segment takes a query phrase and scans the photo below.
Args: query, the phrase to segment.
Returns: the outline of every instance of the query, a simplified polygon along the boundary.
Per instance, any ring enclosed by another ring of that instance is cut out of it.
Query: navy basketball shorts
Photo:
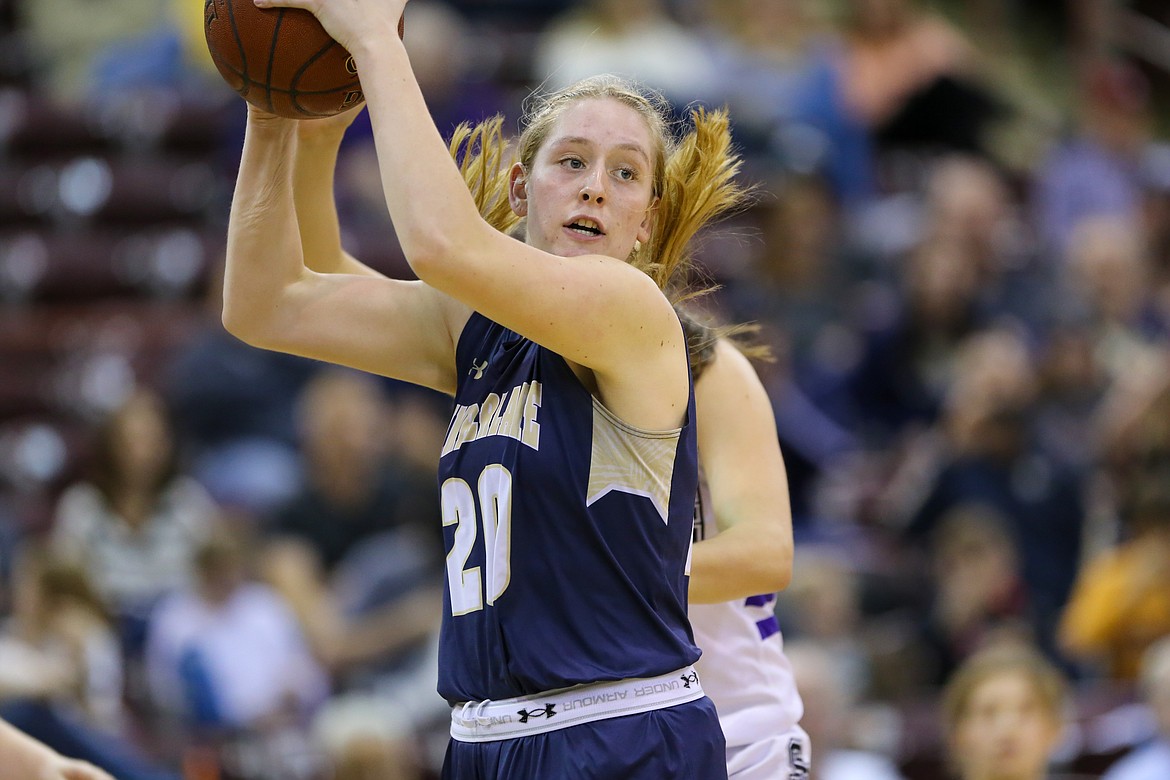
[[[727,780],[725,742],[714,705],[709,698],[704,697],[691,702],[637,714],[599,720],[540,734],[488,742],[463,742],[452,739],[449,744],[442,774],[443,780]]]

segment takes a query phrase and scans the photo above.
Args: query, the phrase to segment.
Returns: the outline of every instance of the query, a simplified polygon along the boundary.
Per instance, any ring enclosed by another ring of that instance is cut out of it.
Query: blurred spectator
[[[438,525],[437,492],[431,483],[426,494],[434,493],[434,505],[420,505],[409,479],[415,472],[389,460],[388,403],[378,382],[371,376],[331,369],[313,378],[303,391],[298,410],[308,482],[301,493],[274,513],[266,530],[269,540],[263,553],[265,575],[288,598],[301,621],[314,653],[340,679],[396,657],[400,663],[432,635],[439,619],[436,529]]]
[[[1072,245],[1073,231],[1086,217],[1113,216],[1137,224],[1141,217],[1143,181],[1141,164],[1151,135],[1150,87],[1146,78],[1136,67],[1123,61],[1101,60],[1085,70],[1079,84],[1079,114],[1075,129],[1054,147],[1037,172],[1033,186],[1033,197],[1039,232],[1051,256],[1059,262]]]
[[[845,17],[845,58],[843,64],[843,98],[850,111],[884,146],[930,150],[946,149],[978,153],[985,149],[983,132],[1000,107],[980,82],[978,73],[978,51],[960,32],[936,12],[920,9],[908,0],[848,0]]]
[[[127,0],[39,0],[16,4],[34,59],[34,72],[46,95],[59,104],[106,108],[110,102],[142,95],[157,103],[169,104],[177,94],[215,101],[231,96],[216,73],[204,39],[202,5],[178,0],[144,3]],[[203,89],[209,83],[216,88]]]
[[[461,122],[477,123],[498,113],[514,117],[518,106],[512,105],[505,91],[489,78],[491,72],[484,72],[488,55],[472,27],[451,5],[440,0],[413,0],[407,9],[409,34],[404,40],[414,73],[424,94],[430,112],[441,132],[446,136]]]
[[[1142,653],[1159,637],[1170,634],[1170,465],[1160,463],[1146,468],[1132,480],[1122,505],[1129,533],[1126,541],[1088,562],[1079,576],[1074,590],[1062,617],[1060,638],[1065,649],[1073,658],[1093,665],[1103,674],[1115,680],[1132,681],[1137,677]]]
[[[432,726],[439,714],[443,729],[449,728],[447,707],[435,693],[437,641],[442,599],[440,517],[432,470],[419,461],[437,458],[444,429],[441,419],[425,402],[415,403],[410,394],[389,405],[377,380],[365,374],[331,369],[315,377],[306,387],[299,408],[308,479],[304,492],[273,515],[263,565],[267,576],[293,605],[314,651],[334,677],[339,693],[320,714],[314,729],[333,766],[382,778],[388,764],[419,768],[431,760],[426,748],[414,749],[415,732]],[[403,442],[392,453],[391,441]]]
[[[1157,727],[1157,733],[1150,741],[1138,747],[1122,758],[1103,775],[1103,780],[1160,780],[1170,776],[1170,633],[1148,648],[1144,654],[1140,679],[1142,696],[1153,713]]]
[[[860,577],[839,554],[829,550],[821,551],[809,546],[799,550],[799,563],[794,569],[792,583],[777,597],[777,612],[786,637],[795,637],[815,643],[841,689],[852,700],[859,700],[868,693],[871,685],[872,665],[863,633]]]
[[[1056,748],[1064,728],[1066,684],[1061,674],[1039,653],[1024,645],[1010,643],[990,647],[970,657],[947,683],[942,706],[949,756],[960,780],[1042,780],[1046,779],[1050,757]]]
[[[846,46],[830,22],[825,5],[804,0],[695,0],[696,15],[703,20],[705,41],[717,71],[716,93],[703,98],[728,104],[735,119],[736,142],[743,147],[752,171],[770,177],[824,175],[834,198],[848,209],[873,196],[875,189],[870,129],[845,98]]]
[[[1056,657],[1055,626],[1070,591],[1079,565],[1085,521],[1084,495],[1079,476],[1041,449],[1031,422],[1036,396],[1036,374],[1027,346],[1017,333],[1004,329],[977,334],[965,344],[955,366],[945,405],[944,440],[924,439],[922,445],[930,448],[927,459],[909,457],[906,479],[890,481],[902,495],[890,501],[891,517],[909,518],[905,528],[906,540],[923,545],[948,512],[957,506],[974,504],[989,507],[1005,519],[1019,556],[1021,573],[1029,595],[1031,626],[1040,645]]]
[[[141,650],[145,620],[158,599],[189,582],[191,556],[219,511],[202,487],[180,470],[173,433],[161,401],[155,392],[141,387],[104,421],[96,433],[91,460],[91,479],[72,484],[63,493],[57,505],[51,545],[60,555],[81,565],[121,625],[123,649],[135,658]]]
[[[176,431],[193,474],[221,506],[260,517],[296,494],[302,479],[294,411],[298,394],[319,365],[313,360],[250,347],[224,331],[220,321],[222,302],[222,262],[217,267],[204,297],[205,317],[184,348],[172,357],[164,372],[163,392],[174,417]]]
[[[960,345],[987,321],[979,305],[978,269],[962,246],[935,239],[922,244],[905,259],[900,303],[897,309],[868,323],[860,358],[846,381],[857,425],[872,445],[880,446],[895,441],[906,428],[930,426],[938,420],[957,359]]]
[[[834,667],[829,650],[815,639],[786,641],[785,651],[791,662],[798,688],[807,701],[801,723],[809,733],[813,751],[811,780],[903,780],[895,762],[887,755],[864,744],[866,739],[881,730],[881,718],[861,705],[857,694]]]
[[[1004,636],[1014,635],[1026,640],[1032,639],[1028,612],[1027,589],[1020,575],[1018,555],[1006,521],[993,510],[977,505],[958,505],[941,518],[932,538],[930,558],[934,585],[924,635],[927,648],[923,681],[930,686],[939,686],[949,678],[959,664],[976,651]]]
[[[991,162],[969,154],[950,153],[937,157],[926,167],[923,183],[922,241],[939,242],[965,256],[975,269],[978,303],[982,312],[1010,316],[1029,326],[1037,326],[1041,317],[1061,302],[1055,292],[1051,269],[1038,261],[1031,232],[1007,174]]]
[[[104,606],[81,569],[54,558],[45,548],[27,544],[20,554],[13,583],[14,610],[0,643],[0,652],[7,660],[0,664],[0,699],[35,699],[45,701],[93,727],[115,736],[126,726],[122,702],[124,677],[120,647]]]
[[[98,60],[113,47],[157,30],[166,18],[166,5],[158,2],[144,3],[134,0],[37,0],[17,4],[32,51],[36,53],[41,80],[50,96],[61,102],[77,102],[89,96],[96,85]]]
[[[250,579],[246,544],[239,533],[221,527],[200,545],[194,555],[195,586],[166,597],[151,616],[146,651],[147,674],[154,700],[163,712],[177,716],[191,738],[247,733],[252,741],[300,734],[290,741],[303,747],[300,752],[272,751],[277,764],[266,769],[264,776],[274,778],[307,776],[306,770],[316,768],[304,741],[309,718],[328,693],[327,677],[311,656],[293,612],[273,590]]]
[[[83,570],[54,557],[47,549],[32,544],[21,551],[15,573],[13,614],[0,635],[0,717],[58,752],[89,761],[114,774],[120,780],[171,780],[170,775],[151,767],[130,737],[123,707],[123,663],[118,639],[108,621],[104,605],[91,587]]]
[[[1071,294],[1065,303],[1066,311],[1079,309],[1084,322],[1091,328],[1095,356],[1110,378],[1116,379],[1137,371],[1150,371],[1149,364],[1162,360],[1159,349],[1170,332],[1165,317],[1156,309],[1152,295],[1151,276],[1145,238],[1138,223],[1116,216],[1100,216],[1085,218],[1072,229],[1067,257]]]
[[[714,94],[718,78],[711,55],[699,36],[672,18],[665,0],[585,0],[574,9],[554,19],[542,34],[534,58],[534,79],[549,89],[556,89],[586,77],[603,73],[614,73],[646,84],[660,91],[677,107]]]

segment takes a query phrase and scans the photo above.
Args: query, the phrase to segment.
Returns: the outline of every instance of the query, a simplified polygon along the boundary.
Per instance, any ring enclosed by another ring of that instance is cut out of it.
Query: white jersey
[[[791,666],[783,651],[783,639],[774,613],[775,593],[717,604],[691,604],[689,610],[695,641],[703,652],[697,666],[704,690],[715,703],[729,749],[779,737],[796,726],[803,714],[803,703],[797,690]],[[695,541],[713,537],[717,532],[712,511],[703,511],[703,502],[696,506]]]

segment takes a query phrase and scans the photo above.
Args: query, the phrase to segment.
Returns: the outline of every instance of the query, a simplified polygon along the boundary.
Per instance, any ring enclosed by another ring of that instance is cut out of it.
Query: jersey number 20
[[[489,465],[481,472],[475,492],[464,479],[448,478],[441,487],[442,526],[456,525],[453,546],[446,558],[447,578],[453,615],[462,615],[482,609],[485,601],[489,606],[504,593],[509,583],[510,529],[512,478],[510,473],[503,465]],[[464,568],[476,542],[480,519],[483,527],[484,564],[482,573],[479,566]]]

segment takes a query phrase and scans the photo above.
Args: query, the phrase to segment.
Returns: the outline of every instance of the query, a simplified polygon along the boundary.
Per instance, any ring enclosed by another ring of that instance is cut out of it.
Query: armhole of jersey
[[[463,325],[456,342],[455,351],[456,383],[456,395],[462,386],[466,377],[464,372],[459,369],[468,363],[467,351],[473,349],[470,343],[472,338],[468,332],[475,331],[481,338],[485,329],[480,323],[492,323],[475,310],[471,310],[468,318]]]

